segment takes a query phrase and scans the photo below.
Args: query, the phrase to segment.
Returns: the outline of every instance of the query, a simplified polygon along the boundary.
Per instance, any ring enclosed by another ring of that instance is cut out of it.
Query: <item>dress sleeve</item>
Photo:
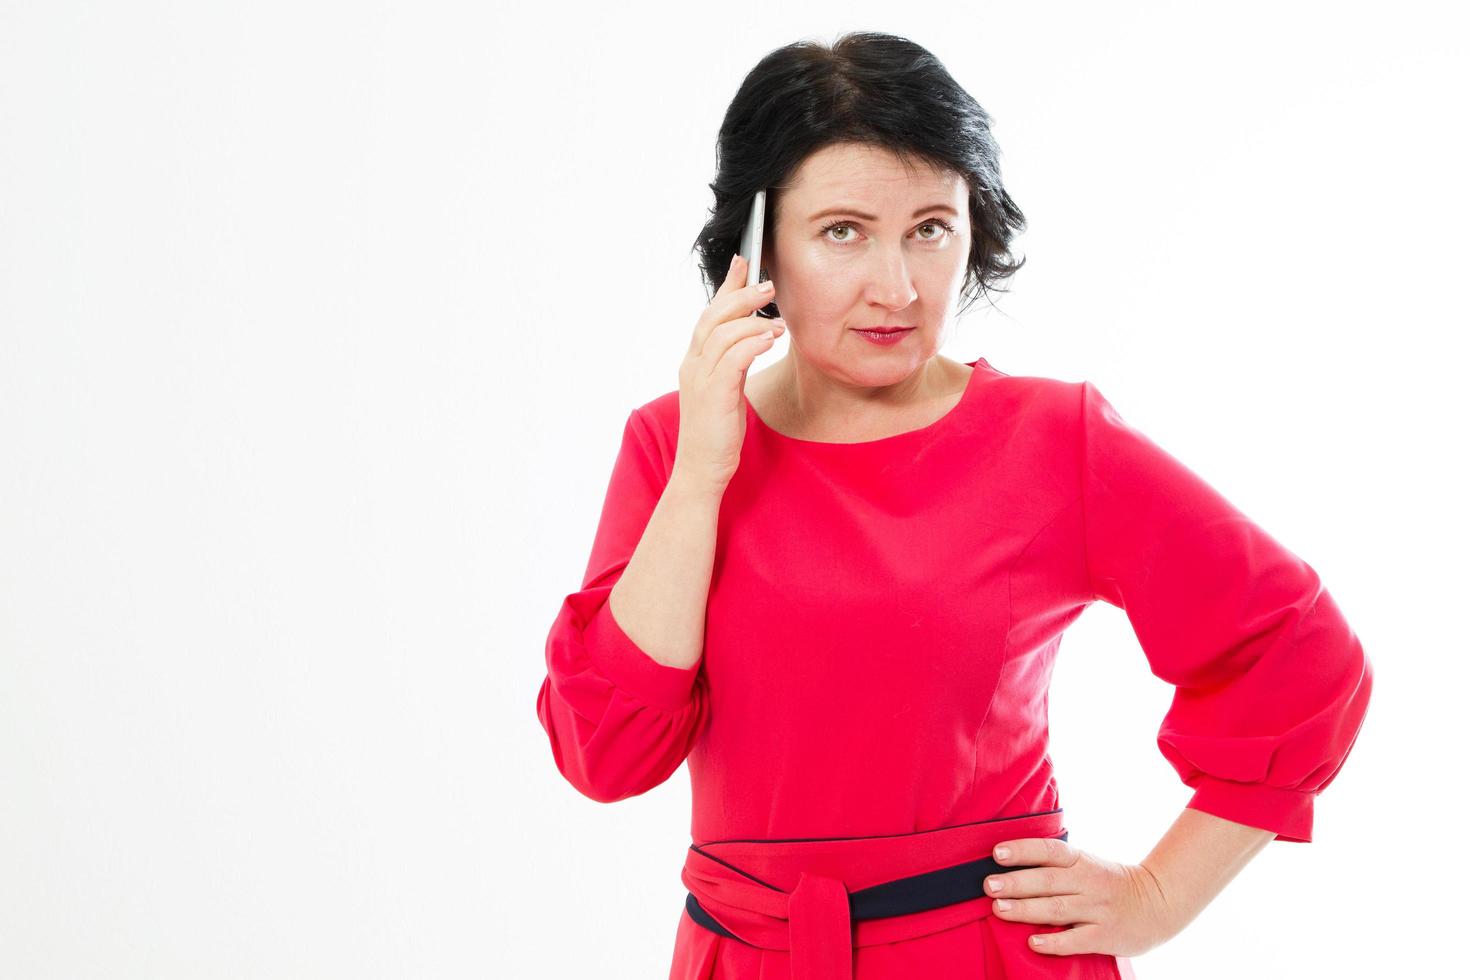
[[[658,663],[628,637],[613,616],[607,599],[638,543],[668,480],[654,437],[637,409],[629,415],[611,476],[581,589],[566,596],[552,625],[545,647],[547,673],[537,697],[537,715],[548,736],[558,770],[582,794],[599,802],[613,802],[646,792],[666,780],[686,758],[706,718],[706,688],[699,662],[686,669]]]
[[[1360,642],[1312,567],[1264,531],[1196,474],[1124,420],[1095,386],[1084,380],[1081,389],[1082,514],[1086,572],[1092,594],[1125,611],[1154,674],[1177,688],[1157,735],[1158,748],[1194,794],[1187,805],[1236,822],[1275,832],[1277,840],[1310,843],[1315,796],[1333,781],[1358,737],[1370,696],[1374,672]]]

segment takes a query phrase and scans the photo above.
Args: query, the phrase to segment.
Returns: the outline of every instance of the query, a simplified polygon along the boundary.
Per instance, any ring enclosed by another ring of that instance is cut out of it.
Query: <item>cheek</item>
[[[861,262],[853,262],[850,257],[819,248],[787,250],[780,267],[782,281],[778,283],[783,313],[787,310],[800,314],[808,326],[824,321],[839,320],[859,302],[864,289],[866,272]],[[955,292],[964,276],[966,251],[959,249],[950,257],[931,256],[911,263],[910,272],[921,303],[930,305]]]
[[[800,330],[809,336],[825,332],[830,324],[840,324],[846,320],[856,301],[854,292],[848,285],[829,279],[804,279],[804,285],[784,291],[784,303],[781,307],[782,313],[801,325]]]
[[[777,282],[778,304],[783,303],[794,311],[798,309],[808,316],[821,316],[824,311],[839,311],[852,306],[854,292],[861,289],[860,275],[847,264],[801,254],[796,260],[783,261],[780,270],[785,279]]]
[[[850,262],[845,262],[820,248],[802,248],[794,253],[788,253],[790,257],[781,267],[789,278],[802,282],[822,282],[833,276],[851,275]]]
[[[840,257],[818,254],[802,257],[801,263],[785,269],[792,285],[787,291],[790,298],[799,299],[805,305],[845,308],[851,305],[855,294],[860,294],[864,288],[866,272],[861,263]]]

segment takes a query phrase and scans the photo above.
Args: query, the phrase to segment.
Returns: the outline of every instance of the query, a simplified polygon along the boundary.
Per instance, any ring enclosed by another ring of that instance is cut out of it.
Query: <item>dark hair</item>
[[[767,187],[766,233],[773,229],[780,184],[811,154],[832,144],[853,143],[887,149],[913,173],[915,160],[963,176],[968,184],[972,239],[960,313],[1020,268],[1026,259],[1014,260],[1008,249],[1014,235],[1026,227],[1025,217],[1001,185],[998,148],[990,131],[990,117],[927,49],[905,38],[877,32],[849,32],[829,47],[817,41],[800,41],[770,52],[747,74],[726,113],[718,135],[714,207],[695,244],[704,281],[711,298],[725,278],[756,192]],[[774,302],[758,312],[778,316]]]

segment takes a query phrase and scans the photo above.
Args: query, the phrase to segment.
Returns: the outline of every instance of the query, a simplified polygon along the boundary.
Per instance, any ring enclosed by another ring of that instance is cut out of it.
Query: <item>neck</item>
[[[952,393],[954,382],[951,362],[937,355],[926,360],[907,375],[882,384],[865,384],[858,380],[834,376],[804,361],[791,349],[772,369],[772,386],[786,416],[803,420],[805,426],[814,429],[846,429],[871,420],[890,419],[909,410],[917,410]]]

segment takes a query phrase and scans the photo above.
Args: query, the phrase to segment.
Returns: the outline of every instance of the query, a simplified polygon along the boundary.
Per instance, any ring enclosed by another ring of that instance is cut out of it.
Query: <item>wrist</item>
[[[1124,865],[1133,893],[1146,912],[1148,923],[1154,934],[1156,942],[1164,942],[1176,935],[1194,918],[1199,909],[1192,909],[1177,901],[1157,874],[1143,862]]]
[[[1149,874],[1175,915],[1182,916],[1181,927],[1206,907],[1229,882],[1274,835],[1270,832],[1232,822],[1187,806],[1148,856],[1136,865]]]
[[[718,503],[723,497],[728,482],[691,473],[680,468],[677,462],[673,468],[664,492],[665,495],[672,495],[699,503]]]

